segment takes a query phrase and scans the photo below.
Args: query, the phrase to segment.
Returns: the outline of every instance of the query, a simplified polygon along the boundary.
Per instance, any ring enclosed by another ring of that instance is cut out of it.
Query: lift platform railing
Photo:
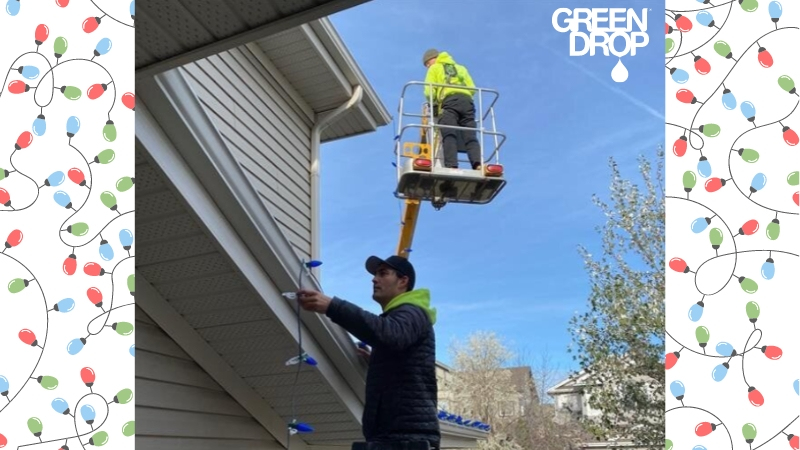
[[[397,160],[396,164],[399,170],[402,165],[402,158],[424,158],[429,159],[433,162],[439,160],[442,152],[441,137],[441,129],[449,129],[475,131],[480,145],[480,157],[484,164],[500,164],[500,150],[506,139],[505,134],[497,131],[494,107],[499,97],[499,92],[493,89],[476,87],[472,88],[459,85],[428,83],[417,81],[413,81],[405,84],[402,90],[398,110],[398,119],[394,150]],[[438,88],[453,88],[474,91],[473,98],[476,104],[476,127],[472,128],[438,124],[432,105],[436,105],[434,95]],[[417,113],[405,111],[405,97],[409,89],[431,87],[427,100],[423,105],[422,113]],[[404,135],[406,131],[412,129],[418,130],[422,137],[421,142],[404,142]],[[485,139],[488,135],[491,139],[493,145],[490,156],[485,157]],[[406,118],[414,118],[421,119],[420,123],[412,123],[404,124]],[[491,100],[484,111],[484,96],[489,96]],[[401,175],[398,169],[398,181]],[[426,154],[429,148],[430,154]]]

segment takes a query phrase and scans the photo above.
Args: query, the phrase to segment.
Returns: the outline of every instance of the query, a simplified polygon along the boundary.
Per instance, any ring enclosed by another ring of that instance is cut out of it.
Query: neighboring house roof
[[[568,378],[560,382],[548,390],[547,394],[551,396],[562,394],[580,392],[587,386],[599,384],[599,382],[592,380],[592,374],[586,370],[581,370],[581,371],[568,377]]]

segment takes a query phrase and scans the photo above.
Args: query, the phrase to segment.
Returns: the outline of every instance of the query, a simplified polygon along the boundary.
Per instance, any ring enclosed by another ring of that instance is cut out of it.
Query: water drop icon
[[[620,58],[617,63],[611,72],[611,77],[614,81],[619,83],[623,82],[627,80],[629,74],[627,69],[622,63]]]

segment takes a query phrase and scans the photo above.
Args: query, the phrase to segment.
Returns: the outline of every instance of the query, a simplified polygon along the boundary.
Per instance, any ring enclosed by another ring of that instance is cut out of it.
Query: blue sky
[[[609,180],[608,157],[615,157],[626,177],[637,177],[636,155],[653,156],[656,146],[664,141],[663,3],[635,1],[504,1],[489,9],[484,1],[461,1],[375,0],[332,16],[332,22],[387,109],[395,116],[402,86],[408,81],[425,79],[422,54],[430,46],[447,52],[468,68],[477,86],[499,89],[498,127],[509,136],[502,153],[508,185],[490,205],[449,205],[437,212],[428,203],[422,206],[411,258],[417,270],[418,287],[428,287],[439,313],[437,329],[437,358],[447,364],[449,342],[478,330],[493,331],[533,358],[545,351],[563,371],[577,368],[566,348],[571,340],[567,322],[577,312],[586,308],[589,285],[577,247],[580,243],[596,251],[601,241],[594,228],[603,223],[603,215],[591,202],[592,193],[607,197]],[[394,130],[388,125],[374,133],[327,144],[322,147],[322,283],[325,291],[378,313],[381,308],[371,300],[371,277],[363,268],[368,255],[390,256],[398,243],[401,202],[392,196],[396,181],[392,150]],[[615,83],[609,76],[618,58],[601,56],[569,57],[569,34],[554,31],[550,17],[557,7],[648,7],[648,46],[622,59],[631,74],[625,83]]]

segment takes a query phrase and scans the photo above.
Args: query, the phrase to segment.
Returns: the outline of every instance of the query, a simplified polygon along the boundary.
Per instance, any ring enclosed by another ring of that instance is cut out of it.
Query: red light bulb
[[[87,296],[89,299],[95,306],[100,307],[102,306],[103,295],[99,289],[95,287],[92,287],[87,290]]]
[[[93,262],[89,262],[84,265],[84,271],[87,275],[92,276],[100,276],[106,273],[104,269],[98,264]]]
[[[671,26],[667,23],[665,23],[665,34],[670,34],[673,30]]]
[[[4,247],[9,248],[14,247],[20,244],[23,238],[23,233],[19,230],[14,230],[9,234]]]
[[[18,138],[15,144],[15,149],[18,150],[26,148],[32,143],[33,136],[30,132],[26,131],[21,133]]]
[[[716,429],[716,425],[708,422],[701,422],[696,426],[695,431],[696,435],[702,437],[708,435]]]
[[[129,92],[122,95],[121,100],[123,104],[123,105],[130,109],[135,111],[135,94]]]
[[[676,156],[681,157],[686,153],[687,147],[687,140],[686,136],[682,136],[674,142],[673,147],[673,152]]]
[[[739,229],[739,233],[745,235],[751,235],[757,232],[759,228],[759,223],[754,219],[748,221]]]
[[[680,258],[672,258],[669,262],[669,267],[673,270],[677,272],[684,273],[688,273],[690,269],[685,261]]]
[[[93,100],[99,98],[107,89],[107,84],[95,84],[90,86],[86,93],[88,97]]]
[[[82,171],[76,168],[73,168],[68,171],[68,178],[76,184],[83,186],[86,184],[85,177]]]
[[[24,343],[31,346],[37,346],[38,342],[35,335],[32,331],[27,329],[22,329],[18,335],[20,340]]]
[[[99,17],[89,17],[82,23],[82,27],[83,31],[87,33],[91,33],[97,29],[101,21]]]
[[[707,192],[715,192],[717,191],[726,184],[726,180],[715,177],[708,179],[705,183],[705,188]]]
[[[788,437],[789,442],[792,449],[796,450],[800,450],[800,436],[789,434]]]
[[[88,367],[83,367],[80,372],[81,380],[85,383],[87,387],[91,387],[94,383],[96,375],[93,369]]]
[[[683,32],[689,32],[692,28],[692,22],[688,17],[678,14],[677,13],[675,17],[676,21],[676,25],[679,30]]]
[[[14,80],[9,83],[8,87],[8,91],[13,94],[19,94],[30,91],[30,86],[22,81],[18,80]]]
[[[779,360],[782,356],[782,351],[779,347],[775,346],[762,346],[761,350],[766,356],[768,358],[772,360]]]
[[[800,206],[800,192],[795,192],[792,197],[793,200],[797,206]]]
[[[76,255],[70,254],[64,261],[63,266],[63,270],[65,274],[69,276],[74,274],[77,268],[77,264]]]
[[[782,130],[783,132],[783,138],[786,143],[791,146],[794,146],[798,144],[798,136],[795,131],[793,131],[789,126],[784,126]]]
[[[10,195],[4,188],[0,188],[0,204],[2,204],[5,206],[10,206],[11,202],[10,201]]]
[[[689,104],[693,104],[697,102],[696,98],[690,90],[684,89],[679,89],[676,94],[676,98],[683,103]]]
[[[668,354],[667,353],[665,360],[665,366],[666,370],[668,370],[675,366],[680,356],[680,352],[673,352]]]
[[[699,74],[704,75],[709,73],[711,69],[710,65],[707,60],[697,55],[694,60],[694,66],[696,70]]]
[[[42,44],[49,36],[49,29],[45,24],[41,24],[36,27],[35,33],[35,42],[37,46]]]
[[[773,64],[773,59],[771,55],[764,47],[760,47],[758,51],[758,61],[762,67],[767,68],[771,67]]]
[[[2,448],[6,446],[8,442],[6,437],[2,434],[0,434],[0,448]]]
[[[759,407],[764,404],[764,398],[762,394],[755,387],[751,386],[748,390],[748,399],[753,406]]]
[[[69,0],[56,0],[56,4],[60,7],[63,8],[69,5]]]

